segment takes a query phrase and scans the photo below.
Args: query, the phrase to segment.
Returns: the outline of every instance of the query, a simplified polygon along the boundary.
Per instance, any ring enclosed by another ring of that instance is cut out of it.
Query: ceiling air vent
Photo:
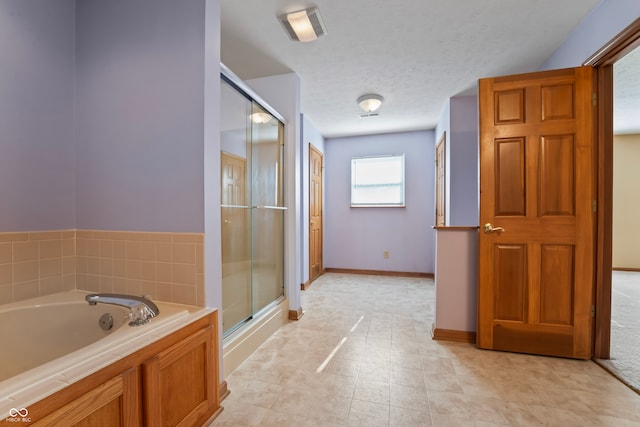
[[[370,112],[368,113],[363,113],[359,114],[360,118],[368,118],[375,117],[379,116],[379,113],[374,112]]]

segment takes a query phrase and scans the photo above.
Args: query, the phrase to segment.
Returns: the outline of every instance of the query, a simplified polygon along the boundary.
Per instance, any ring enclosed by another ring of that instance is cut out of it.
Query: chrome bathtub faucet
[[[100,293],[101,294],[92,294],[86,295],[85,300],[91,305],[95,305],[99,303],[106,304],[116,305],[128,308],[131,310],[129,314],[129,326],[138,326],[147,323],[149,319],[157,316],[160,312],[156,304],[147,298],[132,295]]]

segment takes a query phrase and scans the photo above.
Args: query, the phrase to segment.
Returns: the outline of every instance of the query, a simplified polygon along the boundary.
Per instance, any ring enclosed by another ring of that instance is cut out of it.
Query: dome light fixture
[[[365,112],[370,113],[376,110],[381,106],[384,99],[381,95],[375,94],[367,94],[360,96],[357,100],[358,105],[362,108]]]

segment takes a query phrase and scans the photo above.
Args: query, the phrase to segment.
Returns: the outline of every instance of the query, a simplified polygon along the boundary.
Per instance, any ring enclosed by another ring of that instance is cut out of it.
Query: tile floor
[[[214,421],[213,426],[454,426],[640,426],[640,396],[592,362],[478,350],[472,345],[431,340],[430,331],[434,316],[434,286],[432,280],[336,274],[325,274],[303,293],[302,305],[306,312],[301,320],[285,325],[226,379],[232,394],[223,402],[224,412]]]

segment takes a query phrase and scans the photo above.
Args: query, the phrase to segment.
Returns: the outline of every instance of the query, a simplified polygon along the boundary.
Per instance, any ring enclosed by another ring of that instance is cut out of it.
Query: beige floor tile
[[[390,409],[390,414],[389,427],[428,427],[432,426],[431,414],[427,404],[423,409],[415,410],[391,406]]]
[[[349,377],[357,377],[359,372],[361,363],[358,359],[335,357],[325,367],[322,372],[337,375]]]
[[[366,364],[373,364],[381,366],[385,366],[390,367],[393,353],[390,349],[385,348],[381,348],[369,345],[365,345],[364,351],[359,355],[361,361]]]
[[[265,408],[271,408],[274,404],[283,390],[283,386],[271,384],[256,380],[248,382],[241,390],[234,389],[234,393],[237,394],[237,399],[233,399],[248,404]]]
[[[453,363],[451,359],[441,357],[429,356],[421,356],[422,370],[426,374],[456,375],[456,370]]]
[[[351,406],[348,422],[348,426],[360,426],[364,427],[375,426],[389,426],[389,406],[387,405],[361,401],[357,400],[353,400]]]
[[[266,410],[262,415],[260,422],[260,427],[297,427],[304,424],[306,422],[304,416],[295,415],[282,413],[271,410]]]
[[[378,382],[384,382],[388,384],[390,380],[391,374],[391,365],[390,361],[385,361],[375,360],[373,361],[365,361],[360,364],[360,368],[358,374],[358,379],[365,379]]]
[[[598,415],[596,419],[597,425],[603,426],[626,427],[638,427],[638,421],[632,421],[617,417],[610,416],[604,415]]]
[[[544,425],[545,421],[544,413],[540,412],[538,407],[530,406],[526,404],[514,403],[505,403],[502,412],[504,417],[510,425],[517,426],[539,426]]]
[[[391,365],[392,369],[395,367],[400,367],[408,369],[422,369],[422,359],[420,354],[416,354],[400,352],[393,351],[391,355]]]
[[[417,390],[424,391],[427,389],[424,376],[422,369],[415,369],[400,367],[392,367],[391,372],[391,376],[390,380],[391,384],[401,385],[417,389]]]
[[[225,409],[212,426],[367,426],[441,426],[445,427],[462,426],[611,426],[615,427],[640,426],[640,397],[593,362],[480,350],[470,344],[431,340],[431,327],[434,317],[434,286],[431,280],[337,274],[323,274],[303,296],[305,315],[301,320],[288,323],[279,330],[226,379],[231,393],[223,403]],[[329,360],[328,355],[335,350],[334,356]]]
[[[500,397],[504,400],[510,402],[542,405],[548,402],[545,396],[536,392],[536,389],[527,383],[526,378],[522,377],[518,378],[514,376],[507,379],[502,378],[494,379],[493,382],[497,388]]]
[[[414,341],[416,336],[408,336],[404,337],[402,336],[394,335],[392,339],[391,350],[394,352],[404,353],[411,354],[420,354],[420,344]]]
[[[349,377],[327,373],[313,374],[314,382],[311,386],[319,396],[331,396],[349,398],[353,398],[354,393],[357,381],[357,377]]]
[[[462,394],[464,391],[458,379],[455,375],[434,373],[424,373],[424,379],[427,389],[431,391],[443,391]]]
[[[468,427],[473,426],[475,427],[476,423],[475,419],[472,417],[460,414],[442,415],[436,414],[431,417],[433,427]]]
[[[351,398],[347,398],[332,396],[323,396],[312,399],[314,400],[308,405],[307,419],[320,421],[322,423],[346,424],[348,421],[351,404]]]
[[[572,398],[583,404],[596,414],[632,421],[636,423],[640,426],[640,397],[625,387],[621,393],[610,390],[606,390],[595,388],[588,392],[578,391],[574,392]]]
[[[388,382],[383,382],[366,379],[359,379],[356,385],[353,398],[357,400],[388,405],[390,402],[390,386]]]
[[[390,384],[390,403],[392,406],[415,410],[421,410],[429,405],[429,397],[426,390],[420,390],[412,387],[402,386],[404,385]]]
[[[538,418],[542,421],[543,425],[549,425],[567,427],[580,427],[597,425],[596,422],[596,416],[588,412],[582,412],[575,410],[564,409],[555,407],[533,405],[532,411],[538,414]]]
[[[227,427],[248,427],[261,426],[262,420],[268,410],[264,408],[242,403],[241,401],[231,400],[228,397],[223,404],[224,409],[220,415],[215,419],[212,425],[214,426]]]
[[[309,391],[302,388],[285,388],[278,396],[270,408],[271,409],[277,412],[299,416],[306,416],[308,414],[310,406],[313,402],[309,395]]]

